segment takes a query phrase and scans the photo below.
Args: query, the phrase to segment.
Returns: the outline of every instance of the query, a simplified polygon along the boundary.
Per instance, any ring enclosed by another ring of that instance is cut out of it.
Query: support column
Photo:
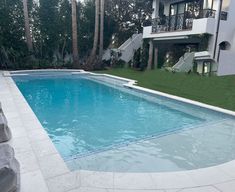
[[[158,49],[156,46],[154,49],[154,69],[157,69],[158,67]]]
[[[147,70],[151,70],[152,69],[153,57],[153,42],[154,41],[150,40],[149,45],[149,57],[148,61]]]

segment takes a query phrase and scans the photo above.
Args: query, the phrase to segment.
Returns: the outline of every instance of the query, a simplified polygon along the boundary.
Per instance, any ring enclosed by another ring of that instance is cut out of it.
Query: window
[[[215,0],[204,0],[203,10],[204,9],[213,9],[214,2],[213,1]]]
[[[185,8],[185,4],[184,3],[180,3],[178,6],[178,14],[184,14]]]
[[[223,0],[222,9],[222,11],[226,11],[226,13],[229,9],[230,1],[232,0]]]
[[[227,20],[228,16],[229,7],[230,3],[230,0],[223,0],[222,7],[221,16],[221,20]]]
[[[209,74],[211,71],[211,62],[209,61],[205,61],[203,64],[203,74]]]
[[[230,50],[231,48],[231,44],[229,42],[225,41],[224,41],[219,44],[220,50]]]
[[[172,6],[171,4],[171,10],[170,15],[176,15],[177,13],[177,4],[173,4]]]

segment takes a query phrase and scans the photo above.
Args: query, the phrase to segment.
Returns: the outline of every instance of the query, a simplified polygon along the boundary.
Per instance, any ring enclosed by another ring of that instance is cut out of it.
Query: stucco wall
[[[227,21],[221,21],[219,34],[218,39],[218,46],[221,42],[225,41],[229,42],[231,45],[231,49],[226,51],[220,51],[220,57],[218,69],[218,75],[226,75],[235,74],[235,24],[234,20],[235,16],[235,1],[231,0],[230,5],[228,11],[228,17]]]
[[[209,18],[194,20],[193,29],[188,31],[181,31],[161,33],[152,33],[152,27],[145,27],[144,29],[143,38],[152,38],[169,37],[182,36],[189,35],[202,34],[206,33],[211,35],[209,39],[208,50],[213,58],[214,53],[214,49],[216,46],[215,62],[219,55],[219,59],[220,57],[219,63],[215,63],[213,67],[218,68],[218,75],[222,75],[235,74],[235,61],[233,62],[231,61],[235,60],[235,22],[234,23],[235,13],[235,0],[230,0],[230,5],[228,4],[229,0],[226,1],[226,11],[228,11],[228,17],[227,21],[221,20],[220,25],[217,44],[215,47],[215,39],[216,35],[217,23],[219,16],[218,12],[219,8],[219,4],[220,0],[214,0],[214,7],[217,11],[216,14],[215,19]],[[219,44],[225,41],[231,43],[231,49],[226,52],[222,51],[219,52]],[[165,0],[165,7],[164,11],[165,15],[169,15],[169,6],[173,1]],[[153,12],[154,19],[158,14],[158,6],[156,6],[159,0],[154,0],[153,2],[154,14]],[[182,0],[174,0],[175,3]]]

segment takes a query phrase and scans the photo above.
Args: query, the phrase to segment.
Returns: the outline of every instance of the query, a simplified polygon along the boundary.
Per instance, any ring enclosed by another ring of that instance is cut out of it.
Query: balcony
[[[215,30],[216,22],[215,16],[216,12],[215,10],[208,9],[204,9],[199,11],[198,10],[198,14],[189,14],[186,12],[182,14],[180,14],[158,18],[152,20],[151,26],[148,26],[144,27],[143,34],[143,38],[149,38],[174,37],[188,35],[210,34],[213,35]]]
[[[152,33],[172,32],[175,31],[192,30],[193,26],[193,20],[197,19],[206,18],[215,18],[215,10],[205,9],[204,10],[200,10],[198,15],[193,15],[185,13],[181,14],[174,15],[170,16],[160,17],[162,18],[156,18],[152,20]]]

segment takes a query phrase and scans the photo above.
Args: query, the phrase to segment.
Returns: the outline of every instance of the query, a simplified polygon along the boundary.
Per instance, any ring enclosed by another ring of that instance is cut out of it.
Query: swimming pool
[[[81,169],[101,171],[141,172],[171,171],[192,169],[206,167],[219,164],[234,159],[235,139],[234,117],[207,109],[174,100],[160,96],[152,95],[123,87],[123,82],[110,83],[92,75],[87,75],[67,73],[30,73],[26,75],[14,76],[15,82],[51,138],[57,149],[68,165],[72,169]]]

